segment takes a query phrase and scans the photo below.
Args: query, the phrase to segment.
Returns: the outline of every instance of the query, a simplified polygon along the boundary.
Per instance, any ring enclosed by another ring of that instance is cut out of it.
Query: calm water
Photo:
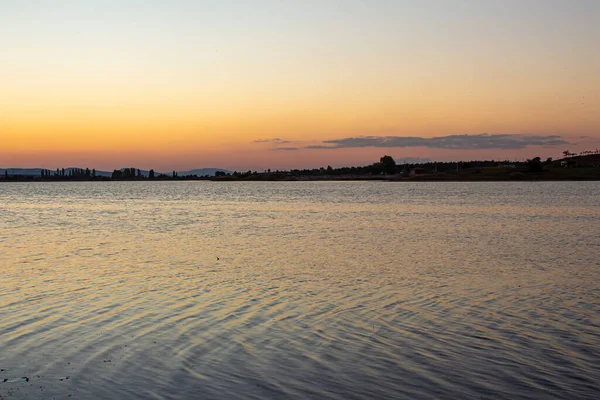
[[[163,183],[66,183],[0,184],[0,398],[149,399],[305,399],[429,399],[600,398],[600,183],[389,183],[377,182],[229,183],[167,182]]]

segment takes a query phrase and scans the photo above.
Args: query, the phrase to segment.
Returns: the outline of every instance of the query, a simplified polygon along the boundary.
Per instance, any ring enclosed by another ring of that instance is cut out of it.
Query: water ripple
[[[5,184],[0,187],[0,264],[3,268],[0,283],[0,398],[160,399],[311,398],[327,399],[418,398],[511,399],[515,398],[590,399],[600,398],[600,298],[599,185],[595,183],[457,183],[387,184],[370,182],[247,184],[179,183]]]

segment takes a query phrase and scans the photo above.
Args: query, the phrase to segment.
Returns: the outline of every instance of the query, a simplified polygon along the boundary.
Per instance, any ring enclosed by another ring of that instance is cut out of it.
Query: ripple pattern
[[[600,184],[591,182],[535,183],[399,183],[363,182],[213,183],[206,182],[114,183],[0,184],[0,398],[149,399],[515,399],[597,399],[600,393]]]

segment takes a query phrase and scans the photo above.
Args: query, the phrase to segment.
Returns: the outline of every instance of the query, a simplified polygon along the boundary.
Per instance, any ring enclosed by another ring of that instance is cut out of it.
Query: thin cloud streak
[[[272,139],[258,139],[253,141],[253,143],[265,143],[284,144],[290,143],[292,142],[285,140],[280,139],[282,138],[274,138]]]
[[[542,136],[523,134],[490,134],[484,133],[473,135],[453,135],[429,138],[417,137],[385,136],[372,136],[354,137],[323,141],[321,145],[310,145],[304,148],[309,149],[329,149],[375,147],[422,147],[440,149],[465,150],[494,149],[522,149],[533,146],[551,147],[571,144],[558,135],[550,135]]]
[[[418,164],[432,162],[433,160],[429,158],[413,157],[393,157],[396,162],[400,162],[404,164]]]

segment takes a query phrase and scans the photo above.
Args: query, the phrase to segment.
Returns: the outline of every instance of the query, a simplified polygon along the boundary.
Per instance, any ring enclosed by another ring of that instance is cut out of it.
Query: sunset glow
[[[600,147],[600,52],[595,51],[600,33],[600,3],[596,1],[465,1],[379,1],[376,7],[365,1],[240,1],[204,1],[97,1],[0,1],[0,167],[92,166],[107,170],[131,165],[168,170],[215,166],[234,170],[351,165],[373,162],[386,152],[399,160],[410,157],[433,159],[512,158],[559,155],[564,149],[581,150]],[[479,149],[452,149],[420,147],[310,149],[327,141],[368,136],[430,137],[486,134],[558,136],[566,145]]]

